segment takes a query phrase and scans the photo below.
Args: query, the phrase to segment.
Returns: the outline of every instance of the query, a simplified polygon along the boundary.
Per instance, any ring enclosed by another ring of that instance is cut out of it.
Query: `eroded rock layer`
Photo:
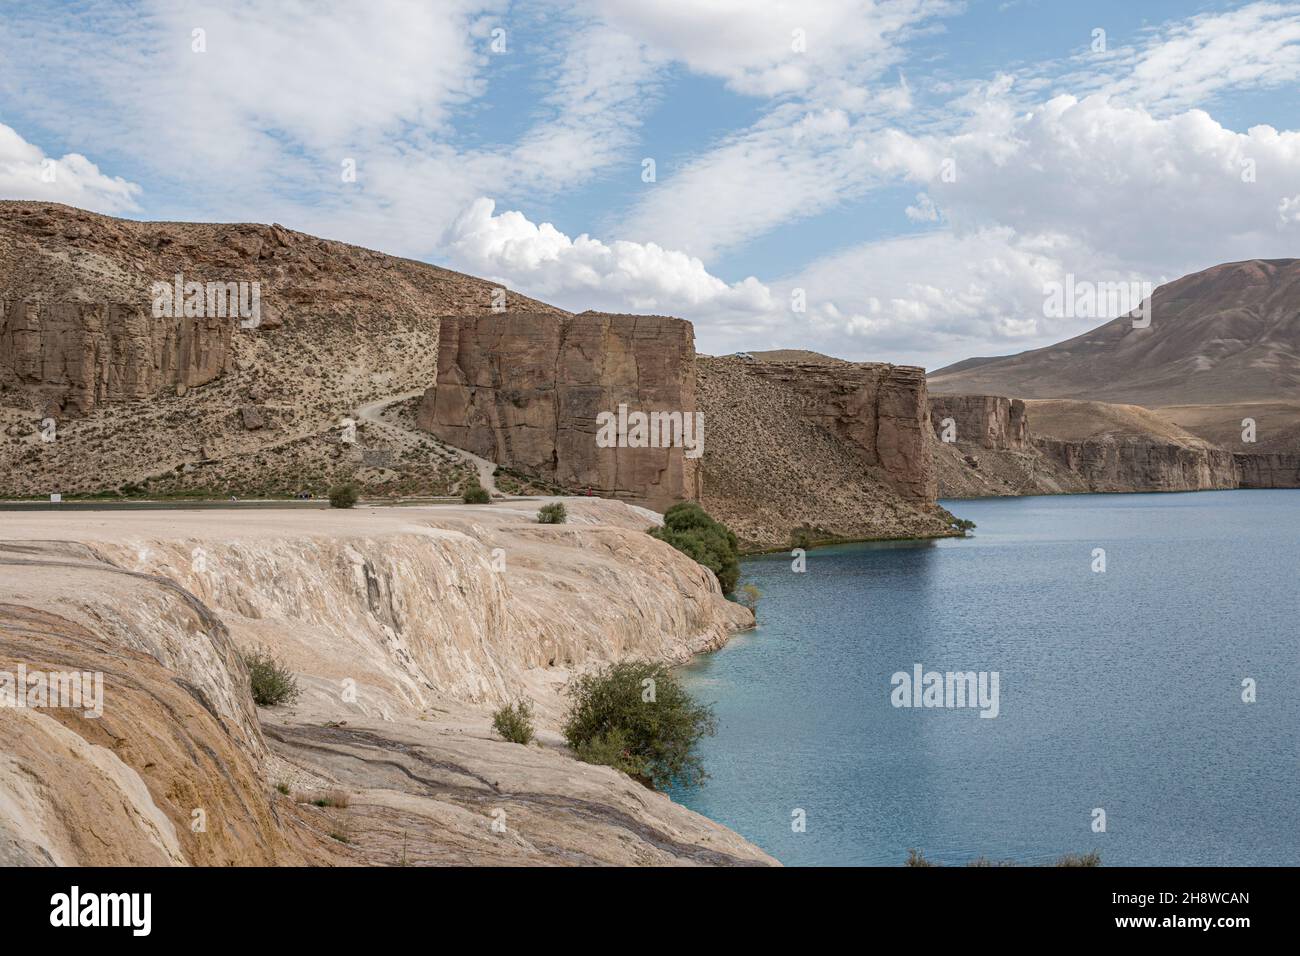
[[[643,531],[655,515],[619,503],[570,499],[568,525],[540,526],[533,507],[361,509],[357,511],[98,512],[89,531],[84,514],[44,513],[11,516],[0,551],[0,674],[82,672],[103,674],[102,714],[88,717],[82,707],[0,707],[0,863],[33,865],[500,864],[748,864],[773,862],[743,839],[607,767],[580,764],[564,747],[557,730],[567,678],[600,662],[635,657],[681,662],[753,623],[751,613],[723,597],[713,574]],[[272,709],[254,708],[242,655],[261,647],[283,660],[303,688],[298,701]],[[508,743],[490,730],[491,707],[523,695],[535,701],[540,742],[530,746]]]
[[[441,328],[437,382],[426,393],[419,411],[419,424],[446,442],[506,466],[552,480],[566,487],[637,500],[659,509],[698,493],[695,461],[687,457],[685,447],[601,447],[597,440],[599,413],[618,414],[620,404],[630,412],[692,414],[696,411],[693,330],[688,322],[670,317],[619,315],[587,312],[571,317],[534,313],[444,317]]]
[[[1276,453],[1237,453],[1233,455],[1241,488],[1300,488],[1300,453],[1274,452]]]
[[[16,387],[26,387],[41,396],[46,415],[87,414],[103,403],[145,399],[165,388],[188,388],[206,384],[227,370],[233,360],[231,345],[234,323],[224,318],[153,318],[150,305],[64,302],[34,303],[0,301],[0,374]]]
[[[1191,434],[1149,410],[1136,406],[1060,400],[1023,402],[995,396],[937,396],[931,399],[934,453],[942,497],[957,498],[993,495],[1214,490],[1239,487],[1238,466],[1230,452]],[[956,442],[944,442],[944,418],[953,422]]]

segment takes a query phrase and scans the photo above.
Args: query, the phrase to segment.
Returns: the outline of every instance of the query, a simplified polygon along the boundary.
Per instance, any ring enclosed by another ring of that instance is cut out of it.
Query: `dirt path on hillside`
[[[410,429],[398,422],[382,418],[383,413],[388,407],[421,395],[426,390],[420,389],[381,399],[359,407],[356,413],[358,419],[394,430],[413,440],[423,440],[431,438],[432,434]],[[497,488],[494,478],[496,464],[467,451],[441,442],[449,450],[454,452],[476,468],[480,484],[491,495],[505,497]]]

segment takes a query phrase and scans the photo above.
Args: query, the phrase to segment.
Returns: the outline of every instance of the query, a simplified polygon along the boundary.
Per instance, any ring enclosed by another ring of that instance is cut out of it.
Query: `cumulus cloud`
[[[689,316],[699,310],[717,313],[755,313],[771,308],[771,292],[753,277],[730,285],[707,272],[700,259],[655,245],[623,241],[607,243],[584,234],[572,239],[548,223],[535,224],[518,211],[495,212],[495,201],[481,196],[456,218],[442,243],[456,266],[500,280],[535,295],[575,309],[597,308],[618,311],[645,311]]]
[[[1241,134],[1225,128],[1200,109],[1162,118],[1098,94],[1081,100],[1064,94],[1025,114],[1004,113],[1000,122],[982,124],[951,136],[914,139],[891,160],[901,172],[921,182],[959,231],[995,224],[1010,226],[1021,234],[1063,233],[1083,249],[1105,249],[1118,261],[1149,271],[1167,271],[1237,258],[1285,254],[1287,242],[1273,229],[1279,195],[1300,191],[1300,134],[1259,126]],[[945,156],[955,160],[955,181],[933,176]]]
[[[9,126],[0,123],[0,197],[56,201],[106,213],[134,210],[141,187],[118,177],[111,177],[101,172],[95,164],[79,153],[69,153],[59,158],[47,156],[40,148],[28,142]]]

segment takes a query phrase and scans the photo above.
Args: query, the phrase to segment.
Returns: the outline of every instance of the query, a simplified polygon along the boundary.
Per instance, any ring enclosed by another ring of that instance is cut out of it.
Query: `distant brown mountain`
[[[1053,346],[1006,357],[968,359],[929,374],[930,391],[942,394],[997,394],[1028,399],[1080,399],[1154,406],[1209,405],[1300,399],[1300,259],[1255,260],[1221,265],[1159,287],[1152,296],[1150,327],[1137,329],[1129,316],[1116,319],[1084,334]]]

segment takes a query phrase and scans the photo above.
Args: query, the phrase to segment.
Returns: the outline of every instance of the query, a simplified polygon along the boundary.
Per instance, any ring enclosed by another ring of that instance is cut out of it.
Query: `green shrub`
[[[490,494],[476,481],[472,482],[462,494],[463,503],[468,504],[484,504],[490,502]]]
[[[511,742],[528,745],[535,737],[532,719],[532,711],[530,702],[522,698],[513,703],[503,706],[493,714],[493,728],[504,739]]]
[[[682,502],[671,507],[664,513],[664,526],[650,529],[650,535],[664,541],[702,565],[713,571],[725,595],[733,592],[739,576],[739,545],[735,534],[723,524],[715,520],[695,502]]]
[[[646,662],[622,662],[576,678],[569,687],[570,708],[563,731],[566,740],[580,760],[617,767],[648,786],[660,789],[674,782],[690,786],[701,782],[707,777],[695,748],[701,738],[716,732],[716,719],[710,707],[697,704],[684,690],[666,664]]]
[[[285,703],[292,703],[298,698],[301,692],[295,677],[281,662],[264,649],[258,649],[242,657],[249,673],[251,695],[258,706],[270,707]]]
[[[539,510],[537,515],[539,523],[548,524],[562,524],[566,522],[567,518],[567,511],[563,503],[556,502],[545,505]]]
[[[351,481],[347,481],[335,485],[329,489],[328,494],[331,507],[338,508],[352,508],[360,498],[360,490],[356,483]]]
[[[640,766],[632,757],[625,732],[619,729],[615,729],[599,734],[579,744],[575,749],[575,754],[579,760],[590,764],[609,766],[635,777],[640,774]]]

